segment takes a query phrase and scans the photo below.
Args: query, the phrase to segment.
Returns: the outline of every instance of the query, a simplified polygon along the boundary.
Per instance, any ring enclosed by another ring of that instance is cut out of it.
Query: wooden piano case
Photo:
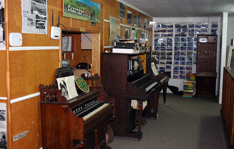
[[[146,90],[136,87],[141,86],[148,81],[150,81],[151,75],[150,76],[151,68],[150,62],[151,60],[151,55],[150,51],[145,53],[131,54],[107,53],[103,53],[103,65],[102,82],[105,87],[105,92],[111,97],[115,98],[115,109],[116,107],[115,116],[115,120],[110,123],[114,131],[114,135],[119,136],[139,138],[140,141],[143,135],[141,131],[141,118],[140,118],[142,110],[142,105],[143,101],[148,100],[147,97]],[[128,61],[137,56],[141,57],[143,68],[137,71],[128,71],[129,65]],[[134,110],[131,106],[131,99],[137,100],[138,104],[139,110]],[[154,102],[158,103],[158,93],[160,92],[156,91],[150,94],[150,98],[154,98]],[[135,78],[149,78],[149,80],[142,79],[139,83],[134,83]],[[155,118],[157,109],[155,109],[153,114]],[[136,126],[136,121],[137,111],[138,115],[138,121]],[[138,127],[138,131],[133,131],[133,130]],[[151,108],[147,110],[151,112]],[[157,103],[155,107],[157,108]]]
[[[106,143],[105,133],[106,131],[106,126],[109,121],[113,119],[113,113],[114,105],[110,103],[110,106],[88,120],[84,122],[83,118],[75,116],[71,109],[76,106],[91,100],[105,101],[109,98],[102,98],[107,96],[103,95],[100,90],[92,90],[88,93],[80,93],[78,97],[68,100],[65,97],[61,96],[61,91],[55,86],[48,86],[40,85],[39,89],[40,87],[41,111],[42,122],[43,146],[44,149],[75,149],[86,148],[90,149],[99,148],[109,148]],[[109,99],[113,101],[113,97]]]

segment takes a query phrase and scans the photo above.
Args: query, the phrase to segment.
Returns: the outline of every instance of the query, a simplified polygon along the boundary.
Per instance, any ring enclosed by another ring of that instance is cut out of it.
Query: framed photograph
[[[134,14],[133,19],[134,26],[137,26],[137,16],[135,15]]]
[[[131,33],[131,39],[137,39],[137,30],[134,28],[132,28]]]
[[[125,5],[124,4],[120,2],[120,18],[126,19],[125,18],[125,14],[126,10],[125,9]]]
[[[125,39],[129,39],[129,28],[127,27],[125,27]]]
[[[138,15],[138,27],[141,27],[141,15]]]
[[[132,12],[131,11],[127,11],[127,24],[133,25],[132,24]]]
[[[66,17],[88,21],[93,22],[100,23],[100,15],[101,17],[100,8],[100,4],[89,0],[63,0],[63,16]]]
[[[146,30],[147,19],[144,19],[144,29]]]

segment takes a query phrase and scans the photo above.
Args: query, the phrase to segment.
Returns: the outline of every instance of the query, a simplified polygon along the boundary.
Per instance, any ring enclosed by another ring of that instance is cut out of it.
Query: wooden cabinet
[[[226,130],[228,137],[227,136],[228,140],[227,145],[231,145],[232,147],[230,148],[233,148],[234,142],[234,68],[226,67],[224,68],[223,85],[222,100],[222,104],[221,111],[222,117],[224,121],[224,126]]]
[[[215,90],[217,73],[216,72],[216,67],[217,47],[217,36],[215,35],[198,35],[197,42],[197,58],[196,77],[196,91],[197,96],[204,97],[215,97]]]

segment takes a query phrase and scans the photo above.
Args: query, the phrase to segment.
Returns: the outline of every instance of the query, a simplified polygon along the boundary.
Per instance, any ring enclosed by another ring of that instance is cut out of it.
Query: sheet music
[[[65,77],[57,78],[58,88],[60,90],[61,90],[62,97],[63,96],[68,100],[73,98],[77,96],[78,96],[78,94],[76,90],[74,76],[67,76],[69,77]]]
[[[74,97],[78,96],[78,95],[75,85],[75,80],[74,75],[72,76],[66,77],[66,80],[67,84],[70,98],[74,98]]]
[[[155,77],[156,76],[159,74],[157,70],[154,62],[151,63],[151,68]]]

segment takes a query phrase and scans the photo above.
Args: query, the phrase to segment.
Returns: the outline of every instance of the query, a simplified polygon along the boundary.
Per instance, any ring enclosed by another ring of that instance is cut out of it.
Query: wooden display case
[[[216,67],[217,47],[217,36],[215,35],[198,35],[197,42],[197,58],[196,77],[196,95],[199,97],[210,97],[214,98],[215,96],[216,77],[217,77]]]

